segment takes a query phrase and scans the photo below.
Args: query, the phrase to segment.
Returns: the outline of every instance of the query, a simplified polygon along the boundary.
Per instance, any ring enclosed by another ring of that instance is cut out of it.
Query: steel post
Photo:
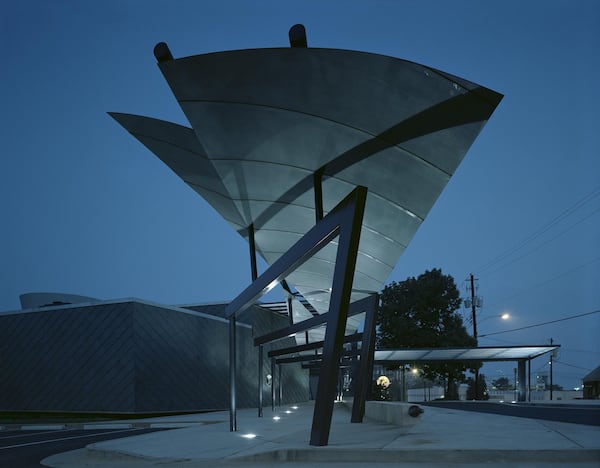
[[[258,417],[263,417],[263,352],[264,354],[263,346],[259,345],[258,369]]]
[[[271,394],[272,410],[274,413],[275,409],[275,359],[271,357]]]
[[[376,319],[378,300],[378,295],[374,294],[372,303],[367,307],[362,339],[359,367],[354,388],[354,396],[351,420],[352,423],[362,423],[365,409],[365,403],[372,378],[374,354],[376,325]]]
[[[230,431],[237,431],[236,410],[236,347],[236,315],[229,316],[229,375],[230,397]]]
[[[317,446],[324,446],[328,444],[334,401],[336,395],[337,377],[341,357],[347,319],[350,303],[354,275],[367,192],[365,188],[358,187],[354,206],[348,205],[344,218],[348,218],[348,224],[344,223],[340,229],[337,254],[323,350],[323,358],[317,390],[311,433],[310,445]]]

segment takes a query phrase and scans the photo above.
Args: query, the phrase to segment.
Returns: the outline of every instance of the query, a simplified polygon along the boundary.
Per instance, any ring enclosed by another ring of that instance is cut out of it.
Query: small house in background
[[[583,378],[583,399],[600,399],[600,365]]]

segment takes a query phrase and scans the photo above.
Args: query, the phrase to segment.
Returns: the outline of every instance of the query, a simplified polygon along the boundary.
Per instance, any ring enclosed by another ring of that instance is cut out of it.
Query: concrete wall
[[[567,390],[554,390],[552,396],[554,401],[563,400],[568,400],[583,399],[583,391]],[[515,399],[515,390],[509,390],[503,391],[497,390],[491,390],[489,393],[490,401],[511,401]],[[531,390],[531,401],[550,401],[550,390]],[[526,391],[527,399],[529,394]]]
[[[92,412],[154,412],[187,411],[228,408],[229,399],[228,362],[228,323],[220,317],[133,300],[82,306],[60,306],[40,310],[0,314],[0,411],[69,411]],[[238,327],[238,407],[252,407],[257,405],[257,350],[253,345],[252,326],[242,323]],[[308,377],[300,366],[286,368],[284,375],[284,402],[308,400]],[[281,317],[269,317],[270,312],[256,307],[253,312],[259,328],[276,326]]]
[[[374,420],[405,427],[415,425],[420,421],[423,410],[420,406],[408,403],[385,401],[365,401],[365,417]]]

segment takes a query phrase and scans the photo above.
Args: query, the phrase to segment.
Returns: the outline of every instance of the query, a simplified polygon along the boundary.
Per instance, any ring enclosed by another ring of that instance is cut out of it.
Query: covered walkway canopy
[[[545,354],[553,352],[558,349],[561,345],[525,345],[519,346],[479,347],[475,348],[424,348],[380,350],[374,352],[374,362],[381,365],[389,365],[446,362],[454,362],[473,363],[493,361],[516,361],[518,368],[518,401],[525,401],[529,392],[526,390],[531,388],[531,360]],[[529,365],[527,378],[525,365],[526,361]]]
[[[509,346],[466,348],[426,348],[404,349],[382,350],[375,351],[374,361],[379,364],[398,364],[457,361],[466,362],[505,361],[511,361],[530,360],[558,349],[561,345],[528,345],[526,346]]]

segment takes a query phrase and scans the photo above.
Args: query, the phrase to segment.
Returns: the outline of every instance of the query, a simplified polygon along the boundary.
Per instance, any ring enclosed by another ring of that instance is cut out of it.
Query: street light
[[[499,318],[503,320],[507,320],[510,319],[511,315],[507,312],[504,312],[504,313],[487,316],[479,320],[479,323],[492,318]],[[475,338],[477,338],[476,335]]]
[[[421,372],[421,376],[423,384],[423,401],[427,401],[426,392],[426,391],[425,371],[417,368],[412,368],[411,372],[416,376]]]
[[[504,313],[487,316],[480,320],[480,323],[488,319],[493,318],[499,318],[503,320],[507,320],[510,318],[510,314],[508,312],[504,312]],[[478,401],[479,374],[479,370],[478,367],[475,371],[474,394],[475,392],[474,399]],[[476,313],[476,309],[473,305],[472,315],[473,323],[473,336],[477,342],[477,324]]]

